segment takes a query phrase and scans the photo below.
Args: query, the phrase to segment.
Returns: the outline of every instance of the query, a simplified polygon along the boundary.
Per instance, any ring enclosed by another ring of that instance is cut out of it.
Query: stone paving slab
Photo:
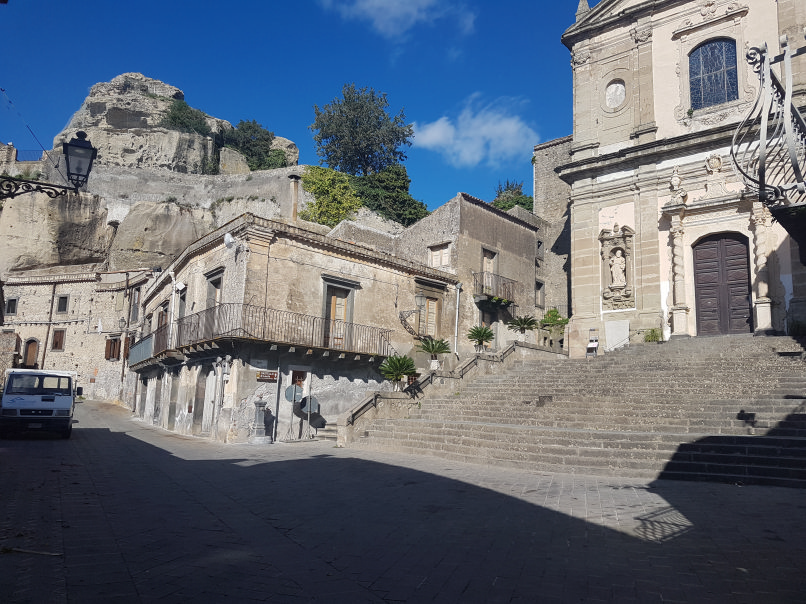
[[[134,419],[127,410],[100,401],[80,404],[72,440],[36,437],[0,441],[0,602],[465,602],[776,602],[806,601],[806,493],[796,489],[627,479],[505,469],[410,455],[335,448],[331,441],[267,445],[228,445],[165,432]]]

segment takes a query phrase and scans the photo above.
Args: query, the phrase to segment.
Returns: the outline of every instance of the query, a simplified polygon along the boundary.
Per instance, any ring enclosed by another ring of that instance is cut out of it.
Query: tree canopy
[[[406,159],[406,155],[400,148],[412,145],[413,125],[407,124],[403,109],[392,118],[387,111],[389,104],[385,93],[379,93],[371,88],[358,88],[352,83],[343,85],[342,98],[336,98],[330,103],[321,108],[314,104],[315,120],[309,128],[313,131],[318,155],[322,163],[347,174],[364,176],[377,173]]]
[[[364,206],[386,218],[408,226],[428,215],[429,213],[424,203],[413,198],[409,192],[410,179],[404,166],[400,164],[393,164],[376,173],[351,178],[351,184],[361,200]]]
[[[282,167],[286,165],[285,153],[280,149],[272,149],[272,143],[274,139],[274,134],[265,128],[255,120],[245,121],[241,120],[236,127],[223,131],[223,144],[240,152],[245,158],[251,171]]]
[[[502,185],[499,181],[496,191],[496,197],[491,203],[492,206],[504,211],[507,211],[517,205],[533,212],[533,198],[523,194],[523,182],[511,181],[507,179],[506,184]]]
[[[303,189],[314,196],[315,201],[307,206],[299,215],[301,219],[333,227],[343,220],[348,219],[361,207],[361,201],[351,186],[348,176],[331,169],[314,166],[308,166],[303,173],[302,178]]]

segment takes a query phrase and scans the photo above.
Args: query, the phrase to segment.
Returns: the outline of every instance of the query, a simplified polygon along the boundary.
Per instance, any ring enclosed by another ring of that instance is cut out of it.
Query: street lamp
[[[67,187],[7,176],[0,176],[0,200],[12,198],[22,194],[38,192],[46,194],[51,198],[63,196],[69,191],[77,192],[80,187],[86,184],[93,162],[97,155],[97,151],[86,138],[87,134],[80,130],[69,143],[63,143],[63,152],[66,158],[67,178],[73,186]]]
[[[83,131],[78,131],[75,138],[71,139],[69,143],[63,143],[63,153],[66,159],[67,173],[68,180],[74,185],[76,191],[82,186],[86,184],[93,162],[97,155],[97,149],[93,148],[90,142],[86,140],[87,134]]]
[[[416,313],[421,312],[426,302],[426,298],[421,289],[415,296],[415,301],[416,309],[405,311],[399,313],[399,318],[404,328],[417,339],[421,339],[421,337],[408,322],[407,318]]]

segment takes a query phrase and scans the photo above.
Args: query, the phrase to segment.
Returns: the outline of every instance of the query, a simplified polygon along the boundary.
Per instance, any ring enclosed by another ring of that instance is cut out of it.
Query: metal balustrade
[[[473,273],[474,288],[473,295],[486,295],[503,299],[514,301],[517,293],[517,281],[489,272]]]
[[[154,356],[154,343],[153,334],[149,334],[139,341],[130,347],[128,360],[128,364],[131,366],[139,363]]]
[[[243,304],[226,303],[180,318],[177,323],[176,348],[182,348],[209,341],[225,338],[252,340],[304,347],[312,347],[379,356],[389,356],[392,352],[390,341],[391,330],[313,316]]]

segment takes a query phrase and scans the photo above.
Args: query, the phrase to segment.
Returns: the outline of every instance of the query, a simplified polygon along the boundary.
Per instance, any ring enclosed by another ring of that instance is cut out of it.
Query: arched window
[[[695,110],[724,103],[738,99],[738,91],[736,49],[736,41],[729,39],[718,39],[704,43],[693,50],[689,56],[689,72],[691,109]]]

